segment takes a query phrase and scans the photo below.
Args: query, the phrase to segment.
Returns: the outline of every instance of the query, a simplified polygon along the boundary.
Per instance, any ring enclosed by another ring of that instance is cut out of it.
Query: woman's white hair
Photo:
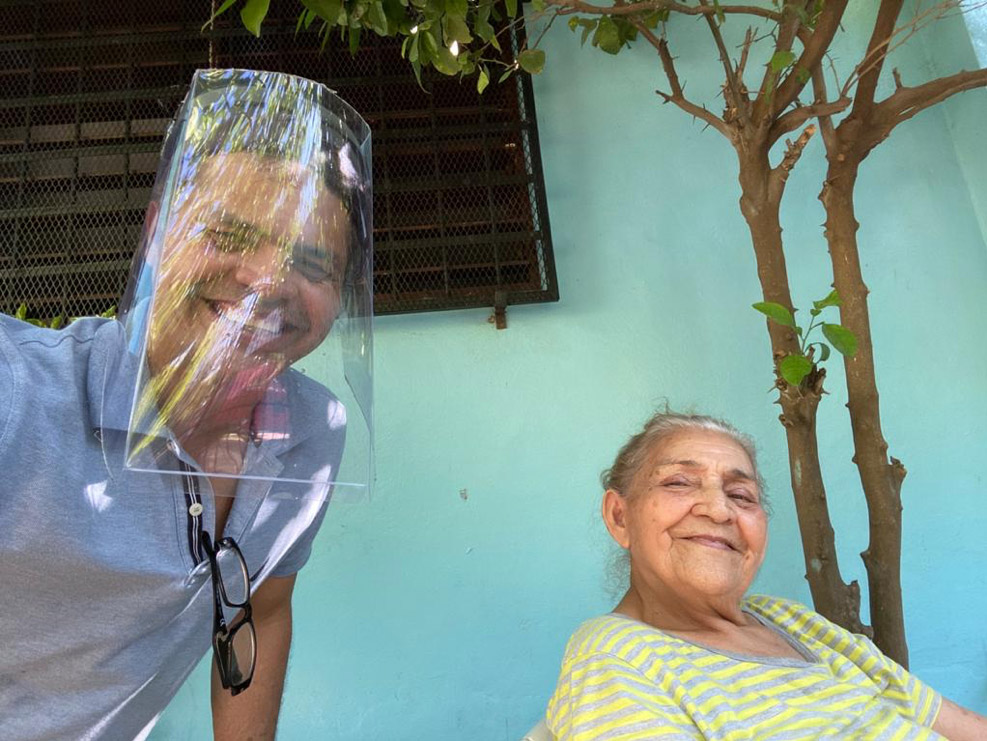
[[[705,430],[725,435],[738,444],[748,456],[753,467],[755,479],[764,502],[764,483],[758,468],[755,443],[751,437],[743,433],[726,421],[706,415],[678,413],[667,410],[654,414],[644,425],[642,430],[630,438],[619,451],[612,465],[601,474],[601,483],[604,489],[611,489],[626,497],[632,481],[648,457],[660,443],[680,432],[690,430]]]

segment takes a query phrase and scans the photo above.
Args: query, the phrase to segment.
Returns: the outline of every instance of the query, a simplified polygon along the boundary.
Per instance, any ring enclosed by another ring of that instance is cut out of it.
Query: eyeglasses
[[[214,547],[208,532],[202,532],[203,547],[209,559],[212,576],[214,596],[214,616],[213,647],[215,660],[222,686],[234,696],[249,687],[254,671],[256,659],[256,636],[250,604],[250,584],[249,573],[243,556],[234,539],[229,537],[219,540]],[[224,606],[237,611],[231,623],[227,624]]]

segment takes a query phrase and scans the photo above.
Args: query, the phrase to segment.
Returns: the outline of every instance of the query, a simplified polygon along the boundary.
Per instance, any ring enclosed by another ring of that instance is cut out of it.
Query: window
[[[195,69],[210,66],[273,69],[324,81],[365,116],[373,131],[376,314],[554,300],[558,297],[530,82],[524,75],[476,94],[474,82],[425,74],[423,91],[400,55],[400,41],[368,35],[355,57],[344,44],[329,43],[322,53],[315,33],[295,34],[298,0],[274,0],[260,40],[240,29],[235,14],[221,20],[208,36],[199,32],[208,15],[203,2],[135,3],[129,0],[12,0],[0,15],[0,311],[13,312],[22,301],[39,317],[99,313],[118,302],[138,238],[157,163],[161,139]]]

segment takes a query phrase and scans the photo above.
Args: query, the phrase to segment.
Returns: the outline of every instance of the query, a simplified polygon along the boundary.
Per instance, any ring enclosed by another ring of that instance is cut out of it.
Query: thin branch
[[[716,129],[728,139],[733,142],[733,132],[727,123],[705,108],[695,104],[685,98],[666,40],[657,38],[649,29],[641,24],[637,26],[642,35],[657,49],[662,62],[663,68],[671,89],[671,94],[656,90],[666,103],[670,102]]]
[[[745,126],[749,121],[748,98],[742,82],[738,80],[715,16],[708,14],[705,18],[718,50],[726,76],[726,87],[728,110],[732,107],[735,115]],[[707,6],[708,0],[698,0],[702,6]]]
[[[546,5],[566,8],[559,13],[565,15],[576,13],[603,15],[629,15],[652,12],[656,10],[666,10],[676,13],[693,16],[716,15],[716,8],[709,6],[690,6],[674,0],[649,0],[617,6],[602,6],[579,0],[546,0]],[[725,14],[752,15],[777,22],[781,21],[781,14],[770,9],[749,5],[720,5],[719,11]]]
[[[556,11],[542,29],[535,41],[533,45],[527,45],[530,50],[538,47],[541,41],[556,19],[560,15],[560,11]]]
[[[794,102],[808,81],[808,76],[800,77],[799,70],[810,71],[819,64],[832,42],[839,28],[849,0],[828,0],[825,5],[808,40],[804,42],[803,51],[775,93],[773,110],[776,114],[784,110]]]
[[[769,144],[773,144],[786,134],[797,129],[810,119],[820,117],[828,117],[846,110],[853,101],[848,98],[842,98],[832,102],[817,102],[810,105],[797,107],[778,118],[770,129],[769,136]]]
[[[900,73],[897,68],[893,68],[892,72],[896,87],[896,89],[900,89],[904,87]]]
[[[743,82],[744,75],[749,54],[750,49],[754,41],[755,30],[749,26],[746,31],[745,38],[742,47],[740,58],[736,68],[736,76]]]

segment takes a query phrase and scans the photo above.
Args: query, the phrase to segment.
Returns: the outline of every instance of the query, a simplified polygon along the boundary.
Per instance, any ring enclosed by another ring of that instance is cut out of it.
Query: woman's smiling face
[[[633,478],[629,493],[607,492],[619,512],[617,527],[608,525],[615,540],[630,552],[632,584],[638,587],[687,597],[743,597],[763,561],[767,539],[767,520],[754,467],[745,450],[727,434],[698,428],[685,428],[660,442]]]

